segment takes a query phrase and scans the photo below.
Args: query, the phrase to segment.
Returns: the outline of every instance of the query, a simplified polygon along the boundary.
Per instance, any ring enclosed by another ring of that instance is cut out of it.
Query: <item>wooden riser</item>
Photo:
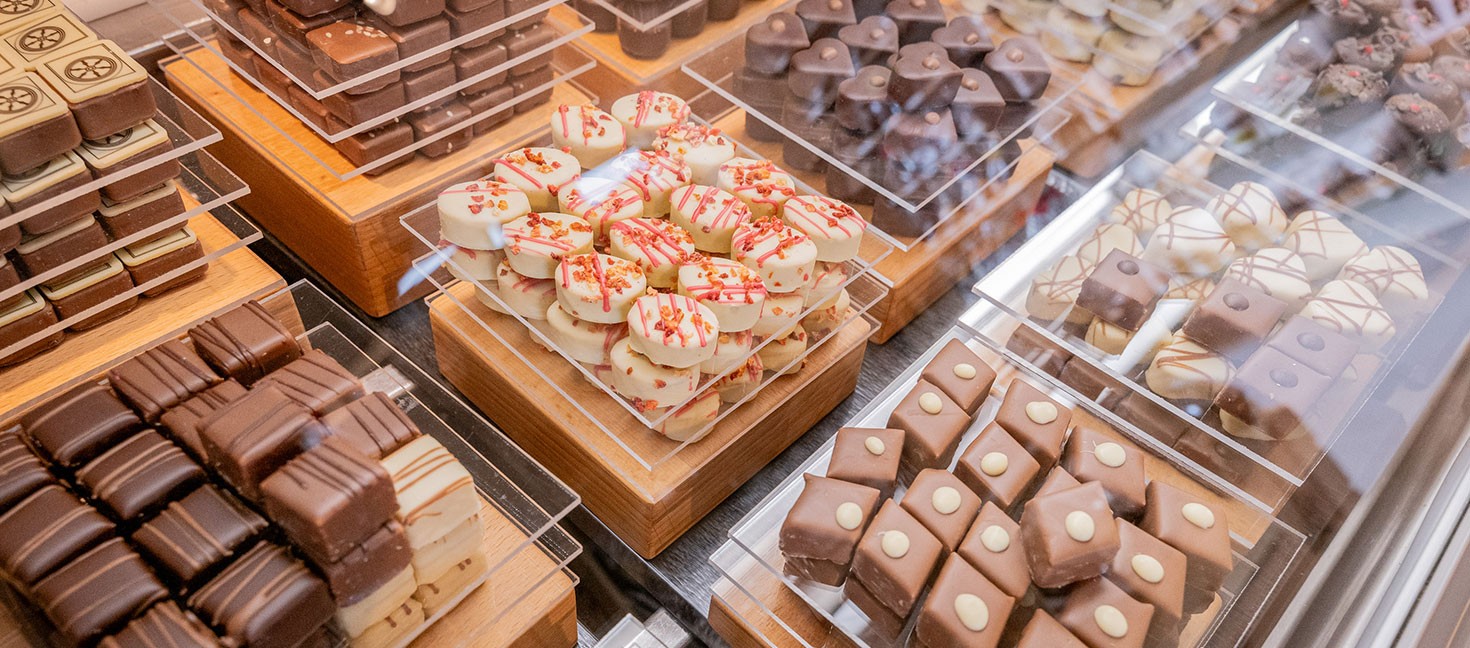
[[[653,558],[812,426],[854,390],[871,327],[864,319],[853,320],[809,356],[802,372],[773,381],[754,398],[719,422],[704,440],[689,445],[650,470],[620,446],[481,326],[484,321],[503,339],[528,356],[551,353],[541,349],[518,321],[486,309],[474,298],[472,285],[458,284],[430,300],[430,317],[440,371],[519,445],[582,496],[585,505],[638,554]],[[600,412],[612,431],[630,445],[650,449],[645,457],[662,456],[677,445],[654,434],[558,356],[547,355],[538,367],[587,410]]]

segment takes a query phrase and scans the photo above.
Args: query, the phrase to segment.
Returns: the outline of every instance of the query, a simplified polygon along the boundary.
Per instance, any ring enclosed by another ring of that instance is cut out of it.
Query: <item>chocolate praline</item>
[[[943,109],[952,103],[961,84],[961,70],[946,57],[934,54],[919,57],[910,55],[906,56],[901,52],[893,67],[893,72],[888,88],[890,97],[905,111],[926,111]]]
[[[899,52],[898,25],[886,16],[877,15],[868,17],[856,24],[842,27],[838,32],[838,38],[848,46],[856,63],[861,66],[876,65],[884,63],[888,57]]]

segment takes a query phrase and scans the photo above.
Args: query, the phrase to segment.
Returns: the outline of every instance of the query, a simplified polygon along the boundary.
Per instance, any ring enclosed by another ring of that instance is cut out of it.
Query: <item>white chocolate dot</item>
[[[1199,503],[1192,502],[1184,505],[1181,510],[1182,516],[1189,522],[1199,528],[1204,529],[1209,529],[1213,527],[1215,523],[1215,516],[1212,510],[1208,507]]]
[[[1110,605],[1101,605],[1094,609],[1094,621],[1102,632],[1112,638],[1122,638],[1128,634],[1128,623],[1126,618],[1120,610]]]
[[[886,447],[882,439],[875,436],[868,436],[863,443],[865,448],[871,455],[880,456],[885,452]]]
[[[861,525],[863,517],[863,511],[856,503],[850,502],[845,502],[837,507],[835,514],[837,524],[842,528],[848,530],[855,530]]]
[[[1116,468],[1122,466],[1126,461],[1126,452],[1122,446],[1116,443],[1110,442],[1106,442],[1097,445],[1094,450],[1094,454],[1097,460],[1104,465],[1109,467]]]
[[[1007,530],[998,525],[992,525],[982,530],[980,539],[983,546],[992,553],[1003,553],[1009,548],[1011,540],[1010,535]]]
[[[1008,456],[1000,452],[990,452],[983,456],[980,463],[981,470],[987,475],[994,477],[1002,475],[1007,471],[1009,464]]]
[[[904,557],[908,552],[910,545],[910,541],[907,535],[901,531],[893,530],[882,533],[881,539],[881,548],[885,555],[891,558],[896,559]]]
[[[938,395],[932,392],[924,392],[920,397],[918,401],[920,408],[927,413],[933,415],[937,415],[942,411],[943,405],[941,400]]]
[[[1082,511],[1072,511],[1065,516],[1064,523],[1065,529],[1069,537],[1078,542],[1089,542],[1095,536],[1095,523],[1090,515]]]
[[[959,509],[961,502],[961,497],[959,492],[954,487],[944,486],[935,490],[931,496],[931,503],[934,509],[941,514],[948,515],[953,513]]]
[[[1040,425],[1046,425],[1056,420],[1059,413],[1057,407],[1053,403],[1042,401],[1036,401],[1027,404],[1025,407],[1026,416],[1033,422]]]
[[[969,380],[975,378],[977,374],[976,368],[972,365],[967,363],[959,363],[953,367],[952,371],[956,377],[966,380]]]
[[[1163,565],[1155,558],[1146,554],[1136,554],[1130,559],[1130,564],[1134,573],[1147,582],[1156,584],[1162,581],[1165,575],[1165,571]]]
[[[977,596],[967,593],[957,595],[954,601],[955,613],[965,627],[973,632],[981,632],[988,626],[989,614],[988,608],[984,601]]]

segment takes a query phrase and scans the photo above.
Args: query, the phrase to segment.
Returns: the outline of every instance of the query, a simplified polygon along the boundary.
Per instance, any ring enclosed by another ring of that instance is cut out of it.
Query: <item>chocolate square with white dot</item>
[[[891,497],[896,487],[905,433],[901,430],[893,429],[843,428],[837,432],[827,470],[827,477],[867,486],[878,490],[884,499]]]
[[[1071,420],[1071,410],[1026,381],[1018,378],[1010,383],[994,422],[1003,428],[1032,455],[1043,468],[1047,469],[1056,463],[1060,456],[1067,429]]]
[[[901,506],[938,538],[947,551],[953,551],[960,543],[983,504],[981,498],[950,472],[939,469],[926,469],[917,476],[903,497]]]
[[[992,422],[983,429],[979,435],[961,454],[954,470],[956,477],[985,499],[1006,511],[1011,511],[1028,491],[1040,473],[1041,467],[1026,449],[997,424]]]

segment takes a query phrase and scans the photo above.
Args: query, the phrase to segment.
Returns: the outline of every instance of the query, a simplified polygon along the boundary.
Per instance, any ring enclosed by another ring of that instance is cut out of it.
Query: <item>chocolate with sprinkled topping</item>
[[[0,515],[0,566],[11,579],[26,585],[34,584],[73,557],[113,534],[115,526],[98,512],[58,485],[46,485]]]
[[[205,479],[204,471],[175,445],[153,430],[145,430],[119,443],[77,471],[77,480],[111,516],[122,522],[132,521],[163,505],[170,499],[188,491]]]
[[[189,606],[197,611],[229,641],[255,648],[291,648],[311,637],[330,620],[337,608],[324,582],[314,575],[300,562],[290,557],[282,547],[262,542],[187,599]]]
[[[1333,45],[1333,49],[1341,63],[1358,66],[1371,70],[1387,74],[1392,71],[1397,62],[1397,58],[1391,50],[1383,48],[1366,38],[1358,38],[1351,37],[1337,40]]]
[[[222,380],[191,347],[178,340],[169,340],[127,361],[108,372],[109,382],[122,398],[135,407],[147,421],[155,421],[166,411]]]
[[[1436,105],[1447,115],[1458,114],[1462,104],[1461,97],[1461,89],[1445,77],[1434,70],[1429,63],[1410,63],[1402,66],[1395,75],[1389,90],[1394,95],[1416,94]]]
[[[231,495],[210,485],[204,485],[167,507],[137,530],[131,538],[145,556],[161,568],[159,572],[170,580],[185,587],[193,586],[228,563],[229,559],[260,535],[267,527],[266,521]]]
[[[141,422],[139,417],[105,387],[91,382],[77,387],[37,407],[21,419],[21,426],[37,444],[39,450],[54,462],[64,467],[74,467],[94,457]]]

